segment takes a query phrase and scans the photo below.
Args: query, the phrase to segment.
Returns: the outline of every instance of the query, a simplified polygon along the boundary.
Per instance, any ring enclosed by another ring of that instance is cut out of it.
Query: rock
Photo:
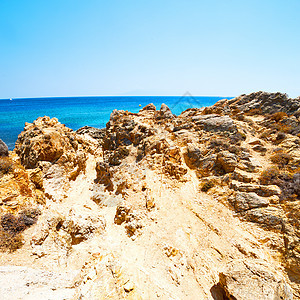
[[[275,185],[262,185],[245,183],[241,183],[233,180],[231,183],[231,188],[232,188],[237,191],[244,192],[254,192],[260,196],[265,197],[267,197],[275,195],[280,195],[281,193],[281,191],[279,187]]]
[[[254,146],[255,145],[259,145],[263,146],[263,144],[261,140],[257,139],[252,139],[247,143],[250,145]]]
[[[245,211],[250,209],[262,207],[265,207],[269,205],[269,202],[267,198],[258,196],[256,193],[252,192],[247,193],[241,192],[236,192],[234,196],[230,199],[231,204],[232,204],[237,212]]]
[[[114,221],[115,224],[120,225],[128,219],[129,212],[131,211],[131,207],[127,205],[123,204],[119,205],[118,205],[115,216]]]
[[[222,169],[220,170],[224,170],[225,173],[230,173],[234,171],[237,165],[237,157],[235,154],[231,153],[228,151],[223,151],[217,154],[216,163],[216,167]]]
[[[200,160],[199,164],[199,168],[198,168],[200,173],[204,176],[209,176],[215,166],[217,155],[215,154],[211,154]]]
[[[0,269],[1,276],[0,277],[0,285],[1,299],[5,300],[12,299],[54,299],[72,299],[74,295],[75,291],[73,287],[75,279],[79,272],[79,270],[66,270],[62,272],[48,271],[44,269],[32,268],[20,266],[14,266],[9,265],[5,266],[1,266]]]
[[[70,215],[66,217],[62,224],[61,228],[67,232],[71,237],[71,244],[76,245],[90,238],[93,233],[98,230],[104,230],[106,225],[104,218],[100,215],[97,216],[93,215],[83,214],[83,212],[77,212],[71,209]]]
[[[43,117],[36,120],[31,124],[27,123],[23,132],[18,137],[15,150],[18,155],[20,156],[21,162],[26,168],[32,169],[37,167],[39,162],[43,161],[60,164],[67,168],[67,167],[74,168],[79,163],[81,164],[85,160],[85,156],[79,151],[79,146],[77,141],[75,132],[58,122],[56,118],[51,119],[48,117]]]
[[[214,114],[209,114],[207,115],[200,115],[193,117],[192,118],[193,121],[202,129],[206,131],[211,131],[232,132],[236,132],[236,126],[231,118],[227,116],[221,116]]]
[[[160,111],[158,113],[156,117],[158,120],[165,119],[174,119],[174,116],[168,106],[163,103],[161,106]]]
[[[176,163],[171,162],[166,160],[164,164],[164,169],[166,173],[170,176],[175,178],[178,180],[184,179],[183,178],[183,176],[187,173],[187,169]]]
[[[125,226],[126,232],[129,237],[131,237],[135,236],[139,232],[142,227],[142,225],[139,219],[136,218],[136,215],[133,219],[132,216],[128,222],[126,222]]]
[[[256,223],[260,224],[269,229],[272,229],[281,230],[283,225],[282,212],[280,209],[273,207],[268,207],[266,208],[257,208],[249,210],[248,210],[244,216],[246,220]]]
[[[259,91],[261,92],[257,92],[247,95],[242,95],[228,101],[231,107],[233,105],[243,112],[250,112],[257,109],[257,114],[261,114],[263,115],[268,114],[272,114],[278,112],[285,112],[288,114],[292,114],[299,110],[299,100],[295,99],[290,99],[286,94],[278,93],[268,93]]]
[[[35,185],[37,189],[43,189],[43,173],[41,169],[39,168],[37,168],[33,170],[30,173],[30,179]]]
[[[112,174],[107,163],[102,162],[98,162],[96,165],[96,174],[97,172],[96,182],[99,183],[104,184],[107,190],[110,191],[114,189],[113,184],[111,180],[112,176]]]
[[[85,126],[80,128],[75,132],[78,134],[87,134],[91,136],[93,138],[100,141],[100,143],[103,139],[104,138],[106,129],[104,128],[101,129],[89,126]]]
[[[278,276],[272,266],[261,260],[248,260],[234,261],[227,265],[225,270],[219,274],[220,284],[225,291],[228,299],[245,300],[243,299],[252,300],[256,300],[260,299],[269,300],[280,299],[289,300],[293,300],[293,294],[290,286],[285,282],[284,278]]]
[[[194,144],[189,143],[187,146],[187,152],[186,150],[185,160],[187,164],[190,168],[195,168],[199,167],[200,163],[200,161],[203,157],[199,148]]]
[[[253,182],[254,178],[253,174],[249,173],[239,169],[235,169],[232,175],[232,179],[242,182],[247,183]]]
[[[151,103],[147,105],[143,108],[142,107],[142,111],[156,111],[156,108],[154,104],[152,103]]]
[[[0,157],[7,156],[9,155],[9,151],[7,146],[0,138]]]
[[[258,152],[266,152],[267,150],[268,149],[261,145],[255,145],[251,148],[255,151]]]

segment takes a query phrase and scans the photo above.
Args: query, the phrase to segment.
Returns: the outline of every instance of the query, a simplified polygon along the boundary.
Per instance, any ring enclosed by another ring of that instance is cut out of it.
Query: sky
[[[205,0],[112,0],[108,1],[96,0],[0,0],[0,98],[93,95],[182,95],[188,92],[194,95],[234,96],[261,90],[270,92],[281,91],[292,97],[300,96],[300,0],[294,0]]]

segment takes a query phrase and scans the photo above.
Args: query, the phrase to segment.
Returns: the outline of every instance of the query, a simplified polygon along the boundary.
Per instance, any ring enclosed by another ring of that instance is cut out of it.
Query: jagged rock
[[[115,216],[114,221],[115,224],[120,225],[128,219],[129,212],[131,211],[131,207],[127,205],[121,204],[122,205],[118,205]]]
[[[200,161],[203,157],[201,153],[201,150],[194,144],[189,143],[187,146],[187,151],[185,157],[186,162],[189,167],[191,168],[195,168],[199,167],[200,163]]]
[[[113,190],[113,184],[111,180],[112,174],[109,168],[109,165],[103,162],[98,162],[96,165],[96,170],[97,174],[96,181],[98,183],[104,184],[109,191]]]
[[[187,169],[183,167],[182,166],[175,163],[169,161],[165,161],[164,165],[164,169],[166,173],[175,178],[178,180],[181,180],[183,176],[187,173]]]
[[[120,146],[115,150],[114,151],[109,153],[104,153],[106,154],[105,158],[107,162],[108,161],[110,165],[116,166],[121,164],[122,160],[129,155],[130,152],[129,149],[124,146]]]
[[[267,265],[264,261],[254,260],[248,260],[244,261],[234,261],[227,265],[226,270],[225,270],[219,274],[220,283],[225,292],[228,299],[245,300],[243,299],[252,300],[257,300],[259,299],[272,300],[276,299],[293,300],[293,294],[290,286],[286,283],[284,279],[279,276],[272,267],[271,265]]]
[[[242,170],[236,169],[235,169],[232,175],[232,179],[234,179],[234,180],[246,183],[249,183],[253,181],[254,179],[254,178],[253,174]]]
[[[174,117],[174,116],[168,106],[163,103],[161,106],[160,111],[159,109],[157,116],[155,117],[159,120],[164,119],[173,119]]]
[[[105,128],[103,128],[101,129],[89,126],[85,126],[80,128],[75,132],[78,134],[87,134],[91,136],[93,138],[97,140],[99,140],[99,142],[102,142],[103,139],[105,134]]]
[[[267,150],[268,149],[261,145],[255,145],[251,148],[255,151],[258,152],[266,152]]]
[[[251,112],[251,110],[258,110],[258,113],[265,114],[270,114],[278,112],[285,112],[289,114],[295,113],[299,108],[299,101],[296,99],[292,99],[288,98],[286,94],[278,93],[268,93],[259,91],[261,92],[252,93],[248,95],[242,95],[228,101],[230,105],[234,105],[244,112]]]
[[[199,165],[199,172],[204,176],[209,176],[215,166],[216,162],[217,155],[215,154],[211,154],[200,160]]]
[[[216,166],[221,169],[225,171],[225,173],[230,173],[234,171],[237,165],[237,157],[235,154],[231,153],[228,151],[222,151],[222,152],[217,154],[216,162]]]
[[[36,168],[39,162],[44,161],[61,164],[66,167],[69,165],[74,168],[78,164],[83,164],[85,159],[84,153],[80,153],[78,143],[76,140],[76,134],[70,129],[59,123],[56,118],[51,119],[48,117],[43,117],[36,120],[31,124],[27,123],[23,131],[19,136],[16,145],[15,151],[20,156],[21,162],[26,168]]]
[[[241,192],[236,192],[234,196],[230,199],[230,201],[234,207],[237,212],[244,211],[255,208],[264,207],[268,206],[269,205],[269,201],[267,198],[258,196],[256,193],[252,192],[247,193]]]
[[[143,108],[142,107],[142,111],[146,111],[144,110],[149,111],[156,111],[156,108],[154,104],[152,103],[151,103],[147,105]]]
[[[208,114],[210,115],[200,115],[193,117],[192,118],[192,119],[195,123],[197,125],[202,129],[206,131],[211,131],[232,132],[236,132],[236,126],[231,118],[227,116],[221,116],[213,114]]]
[[[43,189],[43,173],[41,169],[39,168],[37,168],[33,170],[30,173],[30,179],[35,185],[37,189]]]
[[[280,195],[281,193],[281,191],[279,187],[275,185],[262,185],[245,183],[241,183],[236,181],[232,181],[231,186],[234,190],[242,192],[254,192],[260,196],[267,197],[275,195]]]
[[[246,213],[244,217],[249,221],[257,223],[262,225],[267,228],[281,230],[283,225],[282,212],[282,211],[275,207],[269,207],[265,208],[256,208],[246,211]]]
[[[9,153],[7,145],[0,139],[0,157],[7,156],[9,155]]]

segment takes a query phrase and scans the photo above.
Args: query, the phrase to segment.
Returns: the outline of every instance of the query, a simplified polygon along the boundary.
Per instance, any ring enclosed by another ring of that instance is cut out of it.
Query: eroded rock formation
[[[5,299],[18,299],[23,292],[32,297],[55,299],[300,299],[300,233],[299,229],[300,211],[300,99],[289,99],[286,94],[258,92],[228,100],[221,100],[212,107],[188,109],[177,117],[164,104],[159,110],[151,103],[136,113],[114,110],[105,129],[83,128],[75,132],[59,123],[57,119],[41,118],[25,126],[24,132],[20,134],[14,151],[4,158],[0,171],[1,255],[1,280],[0,290]]]

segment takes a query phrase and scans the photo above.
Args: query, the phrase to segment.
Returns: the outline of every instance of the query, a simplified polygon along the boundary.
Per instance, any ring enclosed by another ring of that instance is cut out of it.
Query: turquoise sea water
[[[158,96],[126,96],[116,97],[95,97],[41,98],[11,99],[0,99],[0,137],[8,146],[11,151],[13,149],[19,133],[23,130],[25,122],[31,122],[39,117],[44,116],[57,117],[61,123],[75,130],[86,125],[103,128],[108,121],[111,113],[114,109],[127,110],[131,112],[137,112],[147,104],[152,103],[159,109],[162,103],[164,103],[169,106],[173,113],[177,115],[188,108],[193,107],[198,107],[209,106],[226,97],[196,97],[186,96],[180,97],[170,96],[166,97]]]

